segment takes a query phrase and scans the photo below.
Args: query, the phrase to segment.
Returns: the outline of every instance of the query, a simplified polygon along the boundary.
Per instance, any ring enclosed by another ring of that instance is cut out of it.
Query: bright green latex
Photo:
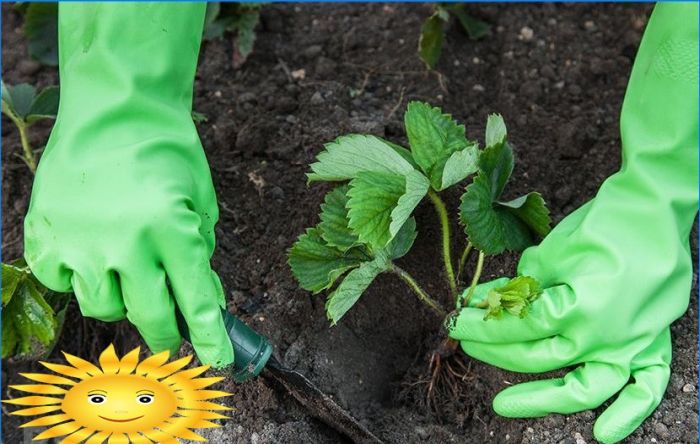
[[[61,3],[59,7],[59,63],[61,86],[59,115],[37,171],[25,225],[25,258],[40,282],[57,291],[75,291],[83,315],[107,321],[129,318],[153,351],[177,351],[181,341],[175,319],[175,302],[181,310],[189,326],[193,345],[201,361],[220,367],[233,362],[233,352],[219,310],[225,303],[219,278],[210,268],[218,210],[209,168],[191,116],[193,85],[206,7],[205,3]]]
[[[631,75],[621,114],[622,169],[604,182],[595,198],[562,221],[540,245],[526,250],[519,264],[518,274],[536,277],[545,289],[524,320],[506,313],[499,319],[484,321],[484,309],[464,308],[450,333],[469,355],[493,365],[518,372],[543,372],[574,365],[580,365],[562,378],[523,383],[503,390],[492,402],[496,413],[509,417],[535,417],[553,413],[567,414],[594,408],[620,393],[594,424],[594,436],[603,443],[615,443],[633,432],[660,402],[669,380],[671,352],[670,324],[684,313],[688,305],[692,279],[689,234],[698,206],[698,5],[677,3],[656,5],[645,33]],[[484,298],[490,289],[504,284],[506,278],[479,286],[474,302]]]

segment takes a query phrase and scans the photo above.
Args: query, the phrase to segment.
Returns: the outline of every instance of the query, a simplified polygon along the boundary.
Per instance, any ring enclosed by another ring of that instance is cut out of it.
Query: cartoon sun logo
[[[86,444],[102,443],[107,439],[109,444],[174,443],[180,442],[177,438],[198,441],[207,440],[190,429],[219,427],[221,426],[208,420],[229,418],[213,411],[233,409],[207,400],[231,395],[227,392],[203,389],[223,379],[222,377],[198,377],[210,367],[203,366],[182,370],[192,359],[192,355],[168,362],[168,351],[153,355],[139,362],[139,347],[119,358],[111,344],[99,357],[99,366],[64,352],[68,365],[40,362],[43,366],[59,374],[21,373],[23,377],[42,384],[11,385],[10,387],[34,395],[2,401],[6,403],[30,407],[12,412],[13,415],[30,416],[49,414],[25,423],[21,427],[52,426],[32,439],[37,440],[66,436],[60,443],[80,443],[86,440]]]

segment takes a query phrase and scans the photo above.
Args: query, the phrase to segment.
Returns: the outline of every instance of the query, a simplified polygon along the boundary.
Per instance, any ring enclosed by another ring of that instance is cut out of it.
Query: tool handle
[[[256,332],[226,310],[222,308],[221,311],[225,327],[232,344],[234,353],[233,376],[234,380],[238,382],[244,382],[258,375],[266,365],[272,353],[273,348],[266,338]],[[183,338],[190,342],[190,333],[186,322],[178,307],[176,309],[176,316],[179,329]]]

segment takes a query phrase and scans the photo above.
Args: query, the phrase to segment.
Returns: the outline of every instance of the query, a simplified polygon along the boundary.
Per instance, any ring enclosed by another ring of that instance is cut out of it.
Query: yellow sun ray
[[[111,343],[100,355],[98,359],[102,370],[106,374],[116,374],[119,369],[119,360],[114,347]]]
[[[39,415],[55,411],[61,409],[61,405],[51,405],[49,406],[33,407],[14,411],[9,413],[12,415],[25,416],[32,416]]]
[[[232,395],[224,391],[209,389],[214,384],[222,381],[223,377],[200,377],[210,366],[184,368],[193,361],[191,355],[168,362],[169,352],[158,353],[139,362],[140,348],[133,349],[120,358],[111,344],[99,356],[97,365],[64,352],[65,359],[69,365],[48,363],[41,363],[48,369],[58,374],[27,373],[22,376],[39,384],[11,384],[10,389],[26,392],[32,395],[2,401],[7,404],[29,406],[9,413],[14,415],[37,416],[20,427],[48,427],[34,439],[63,438],[63,444],[149,444],[153,441],[164,444],[179,444],[178,440],[205,441],[194,429],[222,427],[214,421],[230,418],[217,412],[234,409],[211,401]]]
[[[85,372],[92,376],[96,376],[103,373],[98,367],[88,361],[78,357],[62,351],[64,357],[72,366]]]
[[[152,371],[157,368],[163,365],[168,360],[169,356],[169,351],[166,350],[151,356],[145,359],[136,367],[135,374],[140,375],[148,375]]]
[[[44,416],[42,417],[23,424],[19,426],[20,428],[31,427],[40,427],[58,424],[58,423],[65,422],[71,419],[68,415],[63,413],[59,414]]]
[[[152,444],[152,441],[142,435],[135,433],[128,433],[127,435],[132,444]]]
[[[61,399],[56,397],[36,396],[28,396],[6,400],[1,401],[8,404],[36,406],[59,404],[61,403]]]
[[[177,413],[183,416],[196,416],[197,418],[209,420],[210,419],[230,419],[229,416],[222,415],[218,413],[210,411],[196,410],[178,410]]]
[[[87,439],[91,435],[95,432],[88,428],[83,428],[69,435],[60,441],[59,444],[77,444],[81,443]]]
[[[192,355],[189,355],[184,357],[163,365],[158,368],[151,370],[147,375],[148,377],[157,379],[161,379],[168,376],[184,367],[190,363],[192,359]]]
[[[41,365],[57,373],[67,376],[72,377],[83,380],[90,378],[92,375],[83,370],[70,366],[60,364],[56,364],[48,363],[43,361],[39,361]]]
[[[38,382],[50,384],[65,385],[75,385],[76,382],[72,380],[55,375],[36,373],[18,373],[25,378]]]
[[[140,347],[136,347],[121,358],[120,363],[120,368],[119,373],[124,374],[128,374],[133,372],[137,365],[139,360]]]
[[[38,394],[63,394],[67,392],[65,389],[58,387],[50,385],[38,384],[29,384],[25,385],[21,384],[19,385],[9,385],[10,388],[21,391]]]
[[[114,433],[109,437],[108,442],[108,444],[129,444],[129,440],[126,434]]]
[[[100,431],[91,436],[86,442],[85,440],[85,444],[101,444],[107,439],[110,434],[110,433],[102,431]]]
[[[188,429],[186,424],[182,424],[176,420],[180,418],[173,418],[171,423],[166,423],[160,426],[163,431],[175,437],[194,441],[198,441],[202,442],[207,440],[195,432]]]
[[[76,431],[82,427],[77,421],[70,421],[72,422],[63,423],[52,427],[46,430],[33,438],[33,440],[39,440],[52,438],[67,435],[72,433]]]
[[[154,429],[143,433],[144,436],[151,440],[160,444],[180,444],[180,442],[171,435],[167,434],[160,430]]]

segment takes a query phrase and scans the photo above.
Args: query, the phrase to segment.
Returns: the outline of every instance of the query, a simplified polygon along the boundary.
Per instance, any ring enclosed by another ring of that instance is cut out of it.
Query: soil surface
[[[464,415],[435,420],[405,396],[404,388],[426,364],[425,355],[434,345],[440,322],[393,276],[380,277],[337,327],[330,328],[324,314],[324,298],[298,289],[286,263],[286,251],[305,228],[316,223],[318,207],[327,188],[322,185],[306,186],[304,172],[324,143],[349,132],[374,134],[405,143],[401,114],[410,99],[429,101],[464,122],[471,138],[482,139],[487,113],[500,112],[505,118],[518,160],[508,195],[538,189],[546,198],[556,222],[592,197],[604,179],[620,167],[618,116],[629,72],[650,10],[650,5],[583,4],[473,5],[469,10],[493,25],[492,34],[481,42],[470,41],[457,27],[450,28],[436,73],[428,73],[415,54],[420,25],[431,12],[428,5],[409,4],[265,5],[253,54],[241,69],[233,71],[231,40],[203,43],[193,109],[207,115],[209,121],[197,124],[210,162],[221,208],[214,265],[222,278],[232,310],[272,340],[283,363],[299,369],[388,443],[592,443],[592,423],[601,410],[529,420],[512,420],[496,416],[489,405],[495,393],[508,385],[538,377],[501,371],[471,359],[470,398],[464,405]],[[236,393],[228,402],[238,409],[223,428],[205,431],[213,443],[336,443],[343,439],[263,378],[241,385],[225,384],[223,388]],[[626,443],[697,443],[697,292],[694,286],[690,309],[673,327],[674,350],[671,381],[661,406]],[[22,223],[32,182],[31,174],[15,155],[20,151],[19,136],[8,120],[2,119],[2,250],[8,260],[22,255]],[[112,341],[121,354],[141,342],[127,323],[107,324],[82,319],[72,305],[64,335],[50,359],[59,360],[59,349],[90,359]],[[38,65],[28,58],[19,14],[3,4],[2,52],[4,81],[45,85],[57,83],[56,69]],[[432,294],[444,298],[447,290],[439,270],[438,232],[432,209],[425,202],[417,211],[419,236],[412,252],[400,262]],[[508,255],[488,261],[483,280],[514,273],[517,255]],[[38,367],[34,363],[3,362],[3,398],[9,397],[6,384],[19,381],[18,372]],[[5,416],[2,428],[5,443],[21,442],[17,419]],[[51,125],[42,123],[32,135],[36,147],[45,143]],[[454,210],[460,190],[446,197]],[[460,228],[454,227],[456,244],[464,244]]]

